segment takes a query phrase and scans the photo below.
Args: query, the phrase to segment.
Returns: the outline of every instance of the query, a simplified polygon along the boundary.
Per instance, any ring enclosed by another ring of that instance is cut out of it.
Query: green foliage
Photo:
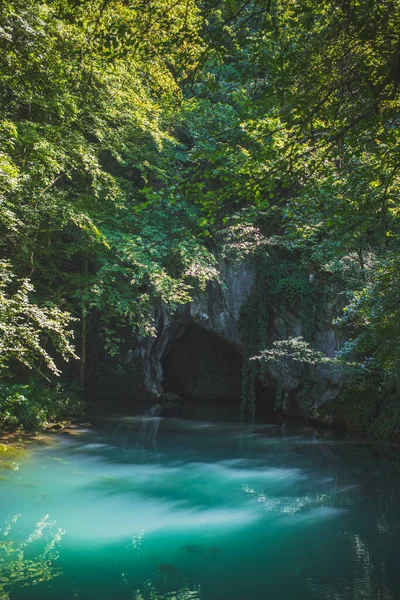
[[[399,255],[391,251],[379,264],[374,270],[374,277],[369,276],[365,283],[365,287],[355,292],[340,321],[345,326],[354,333],[341,351],[341,355],[364,355],[363,367],[367,369],[380,369],[393,374],[397,373],[400,365],[400,313],[398,292],[399,280]]]
[[[53,388],[47,387],[32,380],[24,385],[20,384],[0,383],[0,430],[12,431],[19,430],[26,432],[38,431],[46,425],[65,419],[73,418],[81,415],[83,410],[82,402],[75,391],[59,385]]]
[[[154,311],[163,302],[174,312],[219,275],[213,249],[222,246],[223,255],[239,259],[256,253],[260,262],[256,292],[243,313],[242,330],[246,351],[243,384],[249,411],[254,413],[254,384],[259,366],[249,359],[272,345],[266,336],[274,306],[281,341],[287,339],[284,314],[300,314],[303,340],[312,346],[318,312],[329,296],[335,295],[338,311],[348,305],[338,324],[348,341],[341,354],[346,362],[358,361],[365,373],[373,369],[392,377],[400,365],[400,314],[398,308],[400,168],[398,114],[400,97],[398,36],[400,13],[399,1],[369,2],[225,0],[219,3],[178,0],[124,1],[5,0],[0,8],[0,371],[15,372],[17,362],[50,378],[59,373],[61,360],[80,355],[81,384],[84,388],[89,342],[115,361],[129,338],[155,335]],[[75,328],[76,350],[72,346],[71,328]]]
[[[0,149],[0,258],[2,262],[0,368],[15,359],[30,368],[39,369],[47,377],[60,372],[55,359],[75,357],[68,325],[73,316],[81,320],[81,326],[75,325],[84,378],[87,336],[94,333],[112,356],[117,354],[124,339],[133,334],[154,335],[153,317],[154,301],[168,303],[172,310],[190,300],[197,285],[202,289],[208,280],[216,277],[215,259],[198,238],[197,211],[165,189],[179,163],[179,143],[173,133],[182,99],[179,82],[194,67],[203,50],[199,32],[203,17],[194,2],[178,2],[171,6],[168,2],[131,2],[128,7],[121,1],[72,3],[62,0],[18,2],[4,2],[0,10]],[[87,332],[95,320],[96,330]]]
[[[398,135],[399,81],[397,32],[400,21],[399,2],[353,3],[312,1],[286,2],[276,1],[261,6],[257,3],[223,3],[218,14],[211,15],[212,26],[207,33],[214,43],[206,68],[198,83],[199,108],[210,123],[206,108],[212,99],[218,104],[215,114],[228,114],[227,105],[231,108],[231,128],[222,138],[216,125],[212,125],[213,136],[208,146],[199,126],[194,142],[197,171],[189,166],[190,180],[201,181],[197,196],[210,228],[224,227],[229,217],[228,244],[243,255],[257,248],[267,250],[273,245],[300,250],[320,277],[336,284],[333,292],[340,295],[340,305],[350,304],[341,323],[343,335],[348,335],[353,353],[349,358],[391,372],[397,369],[399,350],[398,320],[395,295],[397,271],[395,264],[399,249],[399,227],[397,201],[400,183]],[[323,299],[307,298],[307,285],[283,272],[279,274],[282,294],[301,300],[302,322],[308,321],[304,337],[311,342],[316,313],[315,308]],[[265,214],[263,227],[259,227],[261,213]],[[259,214],[249,219],[251,209]]]
[[[332,359],[328,358],[322,353],[311,348],[307,342],[301,337],[292,338],[274,341],[271,348],[263,350],[258,356],[251,357],[250,360],[263,361],[277,361],[288,358],[296,362],[312,365],[317,364],[332,363]]]
[[[353,379],[351,383],[342,394],[334,409],[335,419],[346,426],[349,430],[358,432],[384,451],[397,446],[400,432],[400,406],[398,400],[398,390],[390,382],[378,379],[376,375]]]
[[[39,369],[34,363],[38,360],[46,365],[52,373],[58,375],[59,371],[53,359],[45,347],[49,342],[65,361],[72,357],[76,358],[71,341],[73,333],[67,328],[71,320],[71,315],[67,312],[62,312],[58,307],[52,306],[39,307],[31,301],[31,295],[34,290],[28,278],[17,281],[8,262],[0,262],[0,373],[6,369],[11,359],[15,359],[27,367]]]

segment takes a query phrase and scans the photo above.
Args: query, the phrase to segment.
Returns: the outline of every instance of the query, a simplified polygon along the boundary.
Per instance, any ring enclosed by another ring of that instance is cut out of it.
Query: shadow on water
[[[399,472],[398,463],[375,458],[365,446],[335,438],[327,430],[271,424],[242,427],[238,424],[161,419],[156,422],[137,417],[113,417],[98,423],[94,430],[77,428],[55,437],[56,444],[32,444],[29,461],[20,460],[1,482],[0,516],[7,523],[0,533],[0,597],[12,600],[38,600],[72,598],[138,600],[277,598],[282,600],[339,599],[395,600],[400,597],[400,575],[396,566],[400,539]]]

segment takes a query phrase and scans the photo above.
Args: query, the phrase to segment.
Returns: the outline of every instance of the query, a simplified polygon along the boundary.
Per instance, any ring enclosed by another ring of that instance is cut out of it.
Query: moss
[[[18,470],[20,461],[28,456],[29,452],[23,447],[19,445],[18,446],[10,444],[0,444],[0,470],[14,471]]]
[[[0,460],[15,460],[20,459],[26,456],[28,452],[25,448],[19,445],[18,446],[9,444],[0,444]]]
[[[342,394],[334,407],[334,417],[337,422],[345,426],[348,431],[360,434],[376,446],[388,448],[397,446],[400,434],[400,403],[397,394],[383,385],[379,382],[366,379],[348,386]]]

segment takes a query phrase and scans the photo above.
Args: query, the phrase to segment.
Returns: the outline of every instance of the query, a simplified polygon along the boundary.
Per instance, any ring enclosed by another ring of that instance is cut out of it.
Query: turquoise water
[[[247,429],[238,425],[163,419],[157,433],[151,422],[144,431],[140,418],[110,418],[94,429],[77,429],[31,445],[29,457],[15,460],[12,470],[0,471],[0,597],[15,600],[81,599],[94,600],[174,599],[233,600],[237,599],[322,600],[400,599],[400,571],[398,565],[400,539],[399,472],[395,464],[374,457],[364,446],[336,438],[312,428],[268,425]]]

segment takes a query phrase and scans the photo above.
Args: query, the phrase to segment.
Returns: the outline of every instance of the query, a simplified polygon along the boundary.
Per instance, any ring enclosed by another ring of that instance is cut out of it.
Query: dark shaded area
[[[211,333],[196,326],[189,326],[182,335],[175,342],[162,362],[164,376],[163,385],[165,392],[171,391],[178,394],[187,400],[203,401],[207,400],[218,401],[240,401],[241,393],[241,379],[242,357],[235,347]]]

